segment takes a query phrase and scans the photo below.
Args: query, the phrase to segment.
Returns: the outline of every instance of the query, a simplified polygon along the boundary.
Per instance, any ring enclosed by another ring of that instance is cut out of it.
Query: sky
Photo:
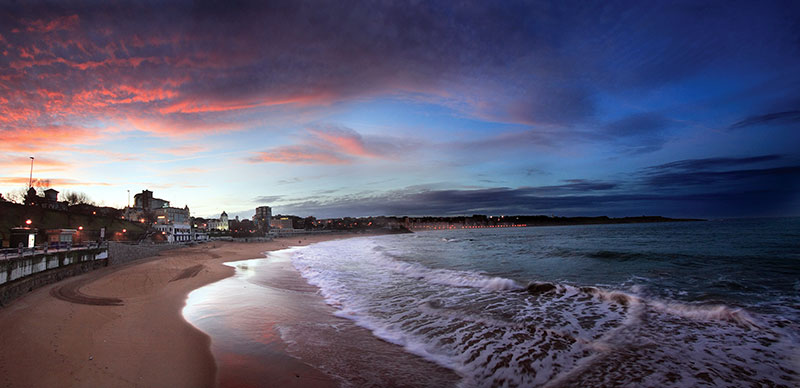
[[[249,219],[257,206],[272,206],[275,213],[324,218],[341,216],[514,214],[706,217],[800,216],[800,18],[800,3],[793,1],[629,1],[497,1],[291,1],[157,2],[0,2],[0,194],[28,187],[31,155],[34,181],[64,191],[84,192],[102,205],[124,207],[132,195],[147,188],[178,207],[189,206],[193,216],[215,216],[223,211]]]

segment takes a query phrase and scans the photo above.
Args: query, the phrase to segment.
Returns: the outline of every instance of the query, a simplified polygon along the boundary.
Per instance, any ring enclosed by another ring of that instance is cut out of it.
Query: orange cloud
[[[17,170],[26,171],[30,166],[30,158],[27,156],[10,156],[0,156],[0,170],[9,171]],[[59,160],[52,159],[45,157],[37,157],[35,160],[35,169],[40,172],[45,171],[62,171],[70,168],[70,164]]]
[[[309,103],[321,97],[317,96],[311,97],[309,96],[297,97],[281,99],[269,99],[265,101],[255,102],[248,102],[230,101],[226,102],[212,101],[184,100],[160,109],[159,112],[163,114],[180,113],[199,113],[220,112],[249,109],[263,107],[291,104],[302,104]]]
[[[38,178],[34,180],[34,187],[38,183],[47,182],[52,187],[62,187],[91,186],[113,186],[113,184],[101,182],[91,182],[79,181],[71,179],[51,178]],[[29,177],[0,177],[0,185],[22,185],[27,186],[29,182]]]
[[[346,164],[352,161],[342,156],[328,151],[316,149],[312,147],[298,146],[286,146],[284,147],[279,147],[269,151],[260,152],[255,156],[248,160],[252,162],[270,162],[300,164]]]
[[[39,127],[36,126],[18,129],[14,129],[0,130],[0,136],[3,140],[0,143],[0,151],[14,153],[28,153],[36,151],[52,151],[65,149],[70,145],[81,144],[87,141],[99,139],[101,136],[97,131],[86,128],[73,126],[62,126],[53,125],[49,126]]]

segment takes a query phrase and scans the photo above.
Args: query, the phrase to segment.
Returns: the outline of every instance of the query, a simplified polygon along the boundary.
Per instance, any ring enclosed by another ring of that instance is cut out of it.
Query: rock
[[[532,283],[528,285],[527,290],[530,294],[535,295],[544,294],[555,290],[556,286],[550,283]]]

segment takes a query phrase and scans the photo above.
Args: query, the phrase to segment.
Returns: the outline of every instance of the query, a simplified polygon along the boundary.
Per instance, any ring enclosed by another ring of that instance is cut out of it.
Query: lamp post
[[[29,183],[29,188],[32,187],[32,174],[34,158],[33,156],[30,156],[31,162],[30,174]]]

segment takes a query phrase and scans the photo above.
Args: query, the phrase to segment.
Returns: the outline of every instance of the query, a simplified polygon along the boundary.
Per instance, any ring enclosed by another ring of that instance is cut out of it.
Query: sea
[[[270,253],[265,259],[236,264],[238,275],[190,296],[187,318],[218,342],[240,327],[279,338],[293,357],[331,376],[343,386],[574,387],[624,386],[629,387],[800,387],[800,217],[635,224],[501,228],[432,231],[334,240]],[[310,286],[288,291],[319,299],[320,305],[291,319],[266,326],[251,307],[259,306],[269,312],[267,289],[276,284],[265,279],[276,262],[297,271]],[[219,324],[227,316],[241,314],[250,311],[234,325]],[[229,302],[207,303],[224,292]],[[233,307],[230,299],[249,307]]]

